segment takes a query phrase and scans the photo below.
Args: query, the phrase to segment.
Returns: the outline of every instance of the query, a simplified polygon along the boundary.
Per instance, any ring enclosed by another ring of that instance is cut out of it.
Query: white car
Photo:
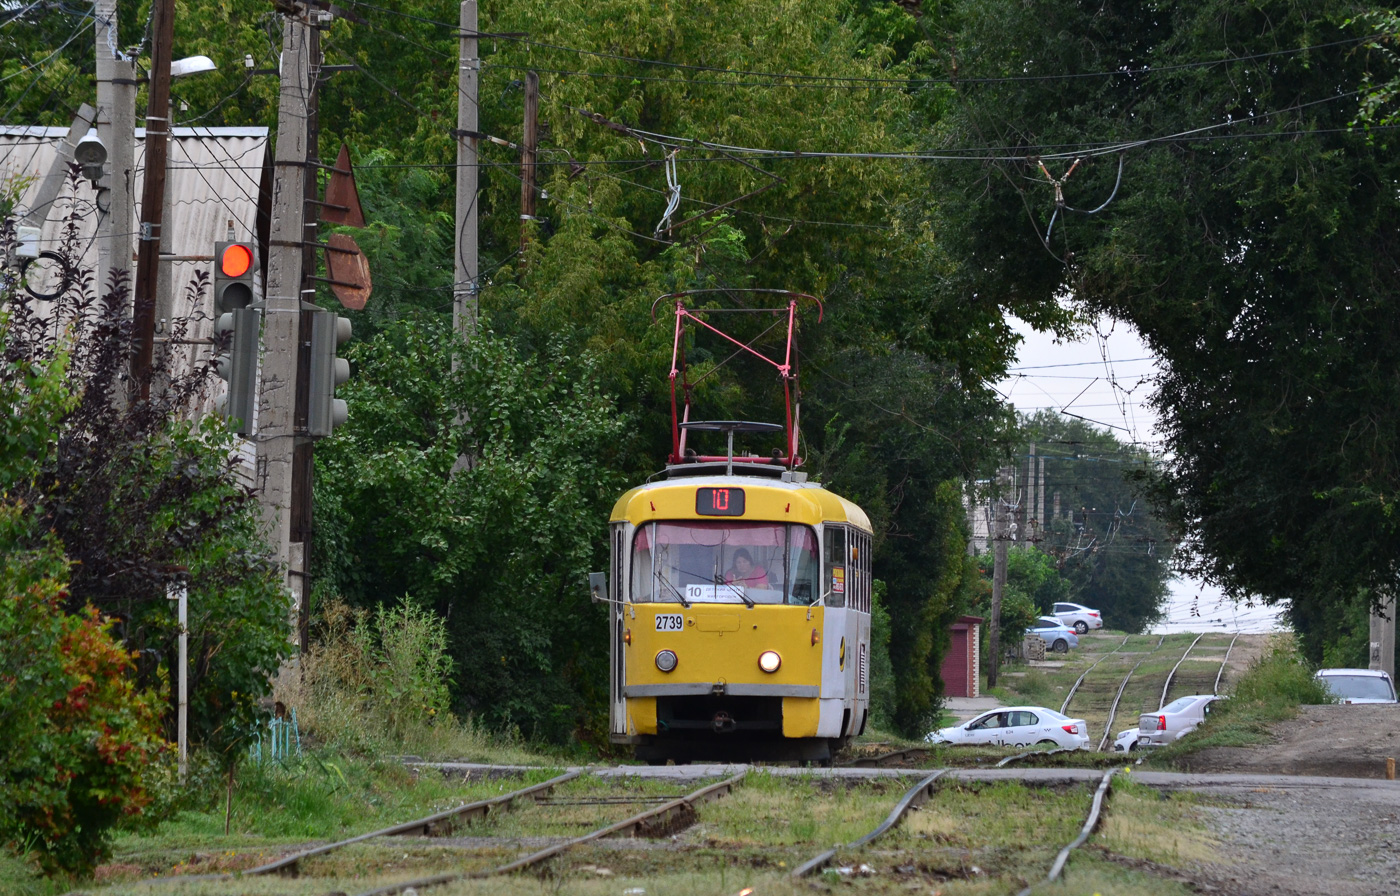
[[[933,743],[945,743],[955,745],[983,745],[1025,747],[1036,745],[1049,745],[1069,749],[1086,749],[1089,741],[1086,722],[1081,719],[1073,719],[1049,708],[1033,706],[999,707],[962,724],[941,729],[928,735],[926,741]]]
[[[1064,602],[1058,602],[1053,605],[1052,615],[1074,629],[1076,633],[1082,635],[1087,633],[1091,629],[1095,630],[1103,628],[1103,621],[1099,611],[1076,603]]]
[[[1113,751],[1118,752],[1131,752],[1137,748],[1139,737],[1139,729],[1135,727],[1119,732],[1113,744]]]
[[[1397,703],[1396,689],[1388,674],[1384,671],[1353,668],[1320,669],[1316,674],[1317,679],[1323,683],[1340,704]]]
[[[1206,694],[1180,697],[1153,713],[1140,714],[1136,748],[1165,745],[1173,742],[1199,727],[1210,713],[1213,705],[1218,701],[1226,698],[1221,695]]]

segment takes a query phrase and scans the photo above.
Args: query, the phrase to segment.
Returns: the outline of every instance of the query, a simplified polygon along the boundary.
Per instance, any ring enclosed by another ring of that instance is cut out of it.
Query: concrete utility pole
[[[111,270],[132,270],[134,169],[136,84],[132,62],[123,56],[117,44],[117,0],[98,0],[95,11],[95,51],[97,90],[97,112],[89,127],[95,127],[108,153],[102,184],[106,195],[99,194],[99,208],[107,214],[101,225],[97,242],[98,254],[97,287],[99,294],[107,289]],[[83,134],[69,135],[75,143]]]
[[[456,212],[453,324],[454,332],[466,342],[475,334],[478,319],[479,275],[478,197],[479,187],[478,86],[480,62],[478,51],[478,13],[476,0],[466,0],[460,4]]]
[[[1393,681],[1395,677],[1396,629],[1396,619],[1397,601],[1393,594],[1385,606],[1384,617],[1373,610],[1370,616],[1370,646],[1369,669],[1386,671]]]
[[[295,415],[301,320],[301,296],[307,148],[307,124],[310,102],[310,30],[303,6],[297,15],[285,18],[282,59],[282,73],[265,296],[262,367],[257,416],[257,478],[265,528],[293,600],[292,613],[300,607],[302,578],[290,565],[291,504],[297,439]]]
[[[136,344],[133,367],[137,392],[142,399],[149,397],[154,338],[156,304],[170,128],[170,88],[175,0],[156,0],[153,10],[151,66],[145,141],[145,162],[137,268],[135,286],[134,328]]]
[[[996,503],[993,535],[994,557],[991,617],[988,621],[989,654],[988,673],[988,688],[996,686],[1001,656],[1000,639],[1000,614],[1007,573],[1008,533],[1009,514],[1005,496],[1014,476],[1013,468],[1002,468],[998,477],[998,486],[993,499]]]

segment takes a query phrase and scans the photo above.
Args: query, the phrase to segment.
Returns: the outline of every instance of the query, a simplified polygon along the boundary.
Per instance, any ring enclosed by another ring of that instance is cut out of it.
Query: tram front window
[[[634,537],[630,598],[633,602],[700,603],[810,604],[817,595],[819,544],[812,528],[800,525],[707,521],[650,523],[638,528]]]

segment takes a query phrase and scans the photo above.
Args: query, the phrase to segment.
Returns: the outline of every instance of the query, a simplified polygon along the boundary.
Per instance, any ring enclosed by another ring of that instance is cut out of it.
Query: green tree
[[[1020,435],[1036,447],[1036,461],[1044,467],[1047,513],[1052,513],[1057,495],[1062,514],[1046,521],[1044,531],[1032,535],[1041,549],[1054,557],[1067,593],[1043,595],[1036,603],[1042,612],[1049,612],[1055,600],[1071,600],[1099,609],[1110,627],[1129,632],[1141,632],[1161,618],[1172,575],[1170,565],[1176,539],[1146,500],[1142,479],[1157,461],[1144,449],[1118,440],[1112,433],[1086,422],[1045,410],[1021,421]]]
[[[91,610],[71,616],[64,611],[69,564],[53,539],[44,537],[41,516],[22,499],[34,486],[76,400],[65,387],[66,357],[62,354],[41,360],[7,355],[0,359],[0,402],[8,411],[0,421],[0,646],[0,722],[7,734],[7,746],[0,754],[0,839],[33,849],[47,872],[84,875],[108,853],[113,825],[146,805],[145,768],[162,746],[156,727],[158,700],[154,694],[137,692],[132,685],[132,659],[109,634],[110,624]],[[0,312],[0,344],[10,345],[8,315]]]
[[[1396,404],[1400,350],[1395,331],[1400,288],[1394,257],[1400,159],[1348,127],[1367,78],[1390,77],[1392,62],[1366,49],[1367,30],[1347,23],[1380,6],[1342,0],[1303,5],[1279,0],[1247,4],[1208,2],[1166,9],[1144,4],[974,1],[959,5],[955,33],[959,79],[956,99],[931,135],[959,146],[983,147],[979,165],[934,167],[934,191],[943,197],[933,224],[973,290],[1020,294],[1048,306],[1067,294],[1086,312],[1108,314],[1133,325],[1165,366],[1153,397],[1165,438],[1163,465],[1144,473],[1158,513],[1187,538],[1181,565],[1234,595],[1321,609],[1365,587],[1373,596],[1394,593],[1400,536],[1391,508],[1399,480],[1396,421],[1376,410]]]
[[[448,620],[451,658],[459,673],[453,698],[456,711],[561,743],[573,732],[601,724],[587,713],[599,681],[606,687],[604,618],[589,601],[586,583],[622,480],[606,465],[627,423],[599,388],[595,362],[554,349],[525,355],[487,331],[465,346],[454,337],[447,322],[428,318],[396,320],[371,344],[354,344],[348,354],[357,371],[346,391],[351,420],[317,452],[318,557],[328,558],[315,587],[317,604],[338,596],[361,608],[408,598]]]
[[[269,679],[289,651],[285,592],[262,543],[256,499],[235,475],[236,453],[230,434],[217,418],[194,421],[197,402],[213,381],[212,364],[185,373],[156,362],[150,400],[133,398],[124,379],[133,344],[131,326],[123,311],[129,296],[124,275],[117,275],[100,299],[92,292],[91,273],[80,273],[54,302],[41,309],[7,279],[0,287],[0,301],[7,309],[0,388],[9,406],[47,408],[47,414],[19,415],[0,452],[1,489],[28,515],[33,549],[53,541],[72,564],[63,604],[68,613],[87,615],[91,608],[114,621],[112,632],[137,657],[136,684],[141,691],[158,693],[167,701],[163,718],[167,737],[174,738],[176,705],[168,684],[174,680],[178,621],[166,588],[178,578],[189,584],[189,729],[192,740],[224,751],[243,737],[259,714],[257,700],[269,692]],[[78,219],[69,219],[62,252],[76,271]],[[175,319],[171,336],[183,338],[188,321]],[[59,379],[38,375],[45,370],[62,372]],[[16,462],[18,449],[33,453]],[[0,232],[13,233],[10,220]]]

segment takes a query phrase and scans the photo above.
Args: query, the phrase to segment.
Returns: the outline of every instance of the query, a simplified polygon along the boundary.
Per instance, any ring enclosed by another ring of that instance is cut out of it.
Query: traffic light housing
[[[307,394],[307,434],[312,437],[324,437],[330,435],[334,427],[348,420],[348,409],[345,401],[334,397],[335,387],[348,380],[350,373],[348,361],[337,356],[337,347],[351,337],[352,327],[349,319],[327,311],[313,311],[311,326],[309,378]]]
[[[257,377],[261,340],[260,328],[262,317],[260,308],[245,307],[227,311],[219,316],[215,325],[216,350],[215,365],[218,375],[228,382],[227,394],[216,400],[216,410],[229,419],[234,431],[245,437],[252,432],[253,417],[257,402]]]
[[[214,270],[214,300],[216,312],[222,314],[252,306],[256,300],[254,279],[257,271],[257,256],[253,243],[236,241],[216,242]]]

